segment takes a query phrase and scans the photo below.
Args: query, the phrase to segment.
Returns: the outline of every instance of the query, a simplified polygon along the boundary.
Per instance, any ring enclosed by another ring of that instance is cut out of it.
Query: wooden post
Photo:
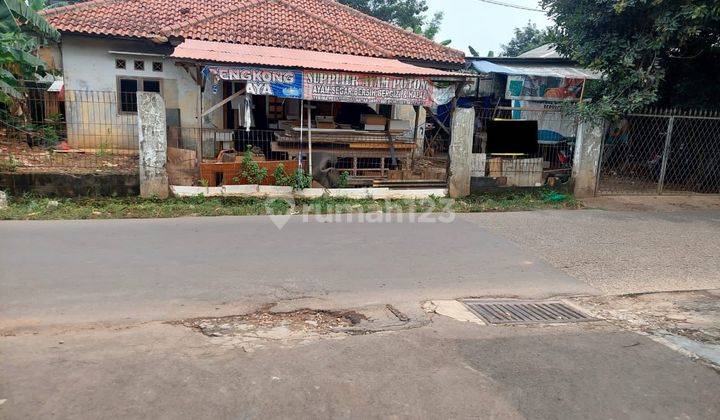
[[[413,134],[413,142],[416,147],[411,156],[411,167],[414,168],[415,164],[415,159],[417,154],[423,154],[424,152],[423,147],[418,148],[417,144],[418,142],[418,137],[420,113],[420,106],[414,104],[413,108],[415,112],[415,120]],[[424,143],[424,138],[423,141]]]

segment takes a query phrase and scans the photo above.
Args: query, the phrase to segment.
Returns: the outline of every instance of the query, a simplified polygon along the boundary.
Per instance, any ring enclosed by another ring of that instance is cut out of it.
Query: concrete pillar
[[[572,175],[574,186],[574,193],[578,198],[591,197],[595,195],[598,180],[600,156],[602,149],[602,145],[605,133],[606,122],[599,123],[580,123],[577,132],[573,162]]]
[[[149,198],[154,196],[166,199],[169,195],[169,183],[166,169],[167,161],[167,148],[166,115],[164,100],[159,94],[151,92],[137,92],[139,148],[139,159],[140,193],[141,197]]]
[[[464,197],[470,195],[471,167],[471,155],[474,130],[475,111],[471,108],[458,108],[455,109],[452,117],[451,140],[449,151],[450,166],[449,171],[448,185],[450,197],[455,198]]]

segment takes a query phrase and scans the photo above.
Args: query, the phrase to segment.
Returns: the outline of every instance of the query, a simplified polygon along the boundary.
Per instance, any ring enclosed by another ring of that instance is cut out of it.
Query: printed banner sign
[[[309,71],[304,71],[304,88],[303,97],[307,100],[358,103],[403,104],[432,106],[434,87],[430,80],[426,78],[409,78],[363,74]]]
[[[303,80],[301,71],[291,70],[242,67],[208,66],[203,69],[204,77],[210,77],[213,86],[219,85],[219,81],[242,81],[246,82],[246,92],[255,95],[269,95],[281,98],[288,98],[301,99],[303,96]]]
[[[579,100],[582,92],[584,79],[579,79],[522,75],[518,76],[510,75],[508,77],[505,99],[515,100],[548,101]]]
[[[574,139],[577,131],[576,122],[574,118],[569,118],[564,116],[561,105],[555,102],[516,101],[512,105],[521,109],[512,111],[512,119],[534,120],[538,121],[538,139],[541,144],[553,144],[565,140]]]

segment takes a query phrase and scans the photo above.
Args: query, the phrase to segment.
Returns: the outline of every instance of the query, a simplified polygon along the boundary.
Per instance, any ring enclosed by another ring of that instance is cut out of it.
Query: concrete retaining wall
[[[139,174],[97,174],[86,174],[82,175],[49,173],[0,173],[0,189],[8,191],[12,195],[21,195],[27,193],[31,193],[43,196],[56,197],[107,196],[135,196],[139,194]]]

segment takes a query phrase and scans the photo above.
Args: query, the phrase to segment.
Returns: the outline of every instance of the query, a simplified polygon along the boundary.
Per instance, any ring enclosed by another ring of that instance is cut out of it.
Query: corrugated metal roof
[[[517,58],[563,58],[556,50],[556,49],[552,44],[548,43],[528,51],[517,56]]]
[[[482,73],[497,73],[513,75],[527,75],[566,78],[591,79],[600,79],[602,74],[592,70],[577,67],[554,65],[529,65],[497,64],[487,61],[480,60],[472,62],[474,69]]]
[[[416,66],[393,59],[350,55],[293,49],[197,40],[186,40],[175,49],[171,57],[178,59],[188,59],[209,62],[230,63],[263,66],[365,73],[414,76],[457,77],[461,77],[465,75],[435,69]]]

